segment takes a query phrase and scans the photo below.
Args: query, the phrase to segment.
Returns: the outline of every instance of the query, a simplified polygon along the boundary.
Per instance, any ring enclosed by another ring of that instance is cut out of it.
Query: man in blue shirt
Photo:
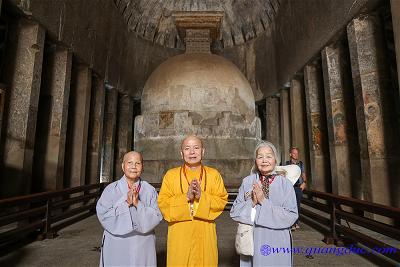
[[[304,168],[304,166],[303,162],[299,160],[299,149],[296,147],[291,147],[289,152],[290,160],[286,161],[284,165],[288,165],[295,164],[299,166],[301,170],[301,174],[297,181],[294,185],[294,191],[295,189],[297,204],[299,214],[300,212],[300,205],[303,193],[302,191],[306,188],[307,180]],[[298,219],[292,227],[292,230],[299,229],[299,221]]]

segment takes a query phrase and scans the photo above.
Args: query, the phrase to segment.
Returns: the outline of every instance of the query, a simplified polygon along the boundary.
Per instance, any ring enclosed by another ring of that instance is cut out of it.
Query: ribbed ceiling
[[[230,47],[241,44],[256,37],[261,34],[271,26],[278,12],[281,0],[114,0],[116,6],[121,13],[130,31],[135,33],[145,39],[165,47],[183,49],[184,46],[178,35],[172,15],[173,11],[220,11],[224,12],[219,40],[214,45],[214,47]]]

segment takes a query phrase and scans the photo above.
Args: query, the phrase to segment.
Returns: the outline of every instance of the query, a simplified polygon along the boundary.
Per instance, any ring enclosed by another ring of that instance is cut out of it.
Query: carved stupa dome
[[[242,73],[233,63],[218,55],[202,53],[195,53],[191,54],[184,54],[172,57],[163,63],[151,74],[144,87],[142,99],[142,114],[151,113],[182,111],[196,112],[201,114],[207,116],[207,113],[214,114],[221,112],[230,112],[236,115],[240,115],[251,121],[255,115],[255,102],[253,93],[250,84]]]

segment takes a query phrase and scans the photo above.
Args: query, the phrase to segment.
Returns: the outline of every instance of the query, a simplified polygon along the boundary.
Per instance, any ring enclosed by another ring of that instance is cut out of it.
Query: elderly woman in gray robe
[[[141,180],[142,167],[143,161],[140,153],[132,151],[125,154],[122,165],[124,176],[120,179],[108,185],[105,189],[97,203],[96,209],[98,218],[104,230],[100,260],[100,266],[156,266],[156,254],[154,229],[163,218],[157,204],[157,193],[153,186],[146,182]]]
[[[292,241],[290,228],[298,217],[298,213],[295,193],[291,181],[285,177],[276,173],[277,153],[276,149],[272,143],[263,141],[255,148],[255,164],[250,175],[244,178],[240,187],[238,195],[232,206],[230,213],[231,218],[235,221],[253,226],[254,251],[253,256],[248,256],[240,255],[240,266],[292,266],[292,255],[291,251]]]

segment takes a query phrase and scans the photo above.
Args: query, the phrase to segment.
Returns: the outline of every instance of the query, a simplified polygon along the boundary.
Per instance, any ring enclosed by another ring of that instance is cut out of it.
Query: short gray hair
[[[257,155],[258,150],[262,147],[268,147],[272,150],[276,161],[276,165],[279,165],[278,160],[280,157],[280,155],[278,153],[276,148],[271,142],[267,141],[260,141],[255,148],[254,153],[254,163],[252,168],[250,174],[254,174],[258,172],[257,166],[256,166],[255,162]]]

